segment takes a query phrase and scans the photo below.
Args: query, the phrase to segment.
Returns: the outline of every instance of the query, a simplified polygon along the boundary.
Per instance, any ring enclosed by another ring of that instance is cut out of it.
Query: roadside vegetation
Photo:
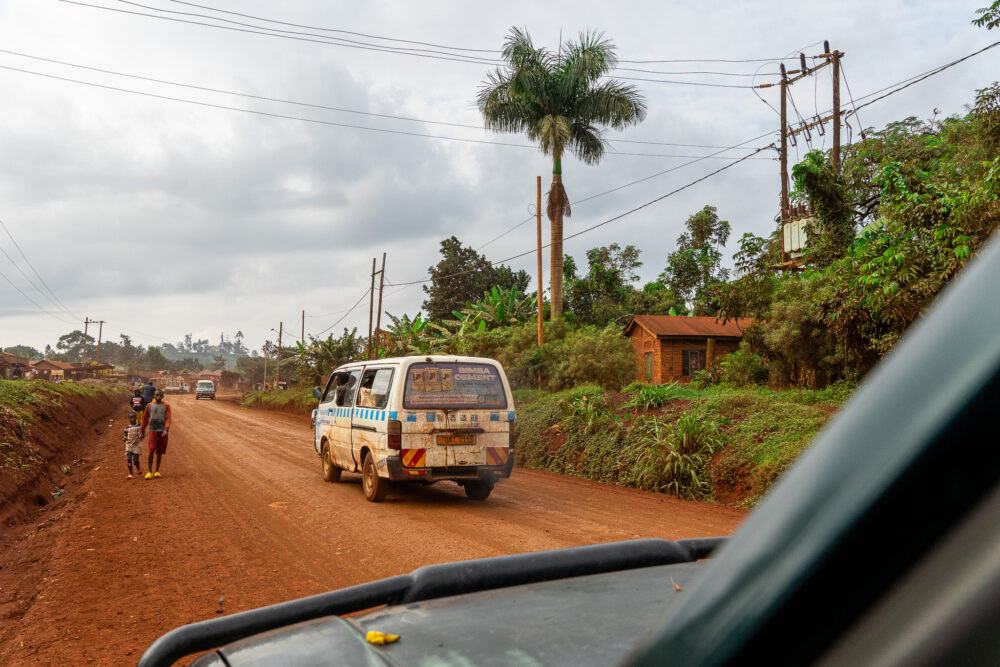
[[[29,437],[30,428],[36,421],[38,415],[63,407],[65,399],[70,396],[89,398],[110,397],[115,400],[121,399],[123,407],[128,392],[122,387],[105,386],[83,382],[71,382],[53,383],[39,380],[27,381],[14,381],[0,380],[0,470],[29,470],[44,464],[41,453]]]
[[[601,482],[664,492],[683,498],[749,505],[755,503],[800,453],[852,391],[850,383],[839,383],[821,390],[754,388],[719,385],[702,388],[678,385],[653,386],[636,383],[619,392],[588,386],[553,393],[528,390],[517,391],[518,431],[517,463],[523,466],[579,476]]]

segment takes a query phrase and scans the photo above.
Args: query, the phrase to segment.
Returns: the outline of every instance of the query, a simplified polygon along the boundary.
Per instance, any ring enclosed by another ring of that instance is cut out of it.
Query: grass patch
[[[253,391],[245,393],[240,404],[247,407],[300,413],[308,415],[316,406],[317,402],[312,393],[312,389],[303,387],[272,391]]]

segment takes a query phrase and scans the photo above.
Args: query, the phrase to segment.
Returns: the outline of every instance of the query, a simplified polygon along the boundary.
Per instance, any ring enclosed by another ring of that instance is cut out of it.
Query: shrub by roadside
[[[584,387],[556,393],[517,390],[519,441],[515,459],[521,466],[580,476],[597,481],[666,492],[685,498],[713,500],[734,504],[754,504],[806,446],[854,387],[842,382],[821,390],[777,390],[760,387],[740,388],[716,384],[701,389],[687,385],[652,386],[633,383],[622,393],[604,391],[597,387]]]
[[[253,391],[244,393],[241,401],[241,405],[248,407],[309,415],[316,406],[317,402],[312,393],[312,388],[295,388],[265,392],[263,391]]]

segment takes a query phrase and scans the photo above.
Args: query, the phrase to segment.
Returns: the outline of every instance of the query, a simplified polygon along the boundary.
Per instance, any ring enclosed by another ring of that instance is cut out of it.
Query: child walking
[[[141,396],[141,393],[139,389],[135,389],[133,395],[129,401],[129,409],[134,412],[137,420],[141,420],[145,405]]]
[[[127,479],[134,479],[133,468],[136,475],[142,475],[140,460],[142,449],[142,427],[138,424],[135,412],[130,412],[129,417],[129,425],[125,427],[123,437],[126,447],[126,458],[128,469]]]

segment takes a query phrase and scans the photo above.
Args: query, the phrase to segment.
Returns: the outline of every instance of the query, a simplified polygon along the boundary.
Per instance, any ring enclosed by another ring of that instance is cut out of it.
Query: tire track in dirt
[[[0,561],[14,566],[0,572],[0,585],[23,612],[0,637],[0,664],[120,664],[134,661],[154,638],[177,625],[403,573],[431,563],[642,537],[679,538],[729,534],[745,513],[741,509],[698,503],[538,471],[516,470],[510,480],[501,480],[487,502],[469,501],[457,485],[394,487],[384,503],[369,503],[362,497],[359,475],[344,473],[341,483],[325,484],[312,443],[308,418],[242,408],[235,403],[195,401],[191,396],[170,396],[174,417],[161,480],[126,480],[118,427],[99,436],[92,470],[58,516],[41,529],[24,526],[25,536]]]

